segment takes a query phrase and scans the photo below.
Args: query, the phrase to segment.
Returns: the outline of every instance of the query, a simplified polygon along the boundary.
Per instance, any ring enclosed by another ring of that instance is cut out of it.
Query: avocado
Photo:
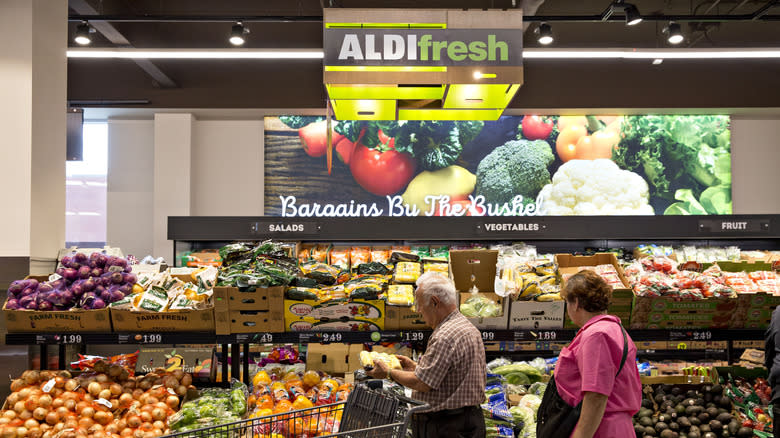
[[[691,390],[690,390],[686,392],[686,397],[689,398],[695,398],[697,395],[695,391]]]
[[[717,408],[713,407],[709,407],[706,409],[706,413],[711,417],[709,418],[715,418],[717,417],[719,413]]]
[[[732,408],[732,404],[731,400],[727,397],[721,397],[719,405],[723,408],[729,410]]]
[[[702,412],[698,415],[698,419],[702,422],[702,424],[708,423],[710,419],[710,415],[706,412]]]
[[[651,409],[646,408],[642,407],[644,408],[640,408],[640,409],[636,416],[639,417],[648,417],[652,416],[653,412]]]
[[[710,393],[712,390],[712,386],[710,385],[706,385],[702,387],[702,391],[705,393]]]
[[[740,427],[736,435],[737,438],[749,438],[753,437],[753,430],[747,427]]]
[[[687,428],[691,427],[691,423],[688,417],[680,417],[678,421],[679,426],[684,429]]]
[[[655,430],[659,432],[664,431],[662,430],[668,429],[668,425],[664,422],[659,421],[659,422],[655,424]]]
[[[732,415],[726,412],[722,412],[724,413],[719,413],[716,418],[719,421],[723,424],[728,424],[730,423],[732,419]]]
[[[653,409],[653,403],[651,400],[644,398],[641,404],[642,408],[651,409]]]
[[[681,388],[677,386],[675,386],[670,391],[672,395],[676,396],[681,394],[682,392]]]
[[[682,404],[686,406],[694,406],[696,403],[694,398],[690,398],[690,397],[683,400]]]
[[[708,424],[702,424],[699,428],[702,433],[711,432],[711,430]]]
[[[660,416],[659,414],[657,421],[663,423],[668,423],[670,420],[669,416],[665,414],[661,414]]]
[[[697,426],[701,425],[701,422],[697,416],[691,416],[689,417],[688,417],[692,426]]]
[[[709,422],[709,426],[712,432],[719,433],[723,428],[722,424],[720,421],[716,420],[712,420]]]
[[[639,425],[635,425],[634,427],[635,433],[637,438],[642,438],[644,435],[645,428],[643,426]]]
[[[680,427],[678,423],[673,421],[673,422],[668,423],[669,429],[673,431],[679,431],[680,429]]]
[[[687,437],[690,438],[701,438],[701,436],[699,432],[697,431],[690,431],[687,433]]]
[[[655,403],[661,405],[664,401],[664,396],[661,394],[657,394],[654,398]]]
[[[722,385],[718,384],[715,384],[711,386],[710,392],[713,394],[717,394],[722,395],[723,391],[723,389]]]
[[[648,416],[643,416],[645,417],[640,417],[639,422],[640,425],[645,427],[652,426],[654,423],[652,419]]]
[[[660,438],[672,438],[674,434],[674,432],[668,429],[661,431],[661,433],[659,435]]]
[[[740,427],[740,423],[735,419],[732,419],[728,426],[727,425],[728,430],[732,436],[736,436],[738,431]]]
[[[717,436],[715,433],[711,432],[707,432],[702,435],[702,438],[717,438]]]
[[[705,406],[705,401],[700,397],[699,397],[695,399],[695,404],[699,406]]]
[[[686,410],[685,406],[682,404],[677,404],[675,407],[675,411],[680,415],[685,414],[685,410]]]
[[[656,432],[654,428],[649,426],[645,428],[645,435],[648,436],[656,436]]]
[[[673,391],[676,388],[671,385],[667,384],[663,384],[661,387],[661,391],[665,392],[663,393],[668,393]]]

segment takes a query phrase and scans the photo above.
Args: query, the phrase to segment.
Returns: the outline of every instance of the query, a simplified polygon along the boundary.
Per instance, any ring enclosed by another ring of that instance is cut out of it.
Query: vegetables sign
[[[504,116],[495,121],[332,121],[330,146],[325,119],[317,116],[283,116],[265,118],[265,211],[268,216],[307,217],[412,216],[634,215],[730,214],[732,210],[729,116],[656,115],[634,116]],[[335,156],[330,167],[326,157]]]

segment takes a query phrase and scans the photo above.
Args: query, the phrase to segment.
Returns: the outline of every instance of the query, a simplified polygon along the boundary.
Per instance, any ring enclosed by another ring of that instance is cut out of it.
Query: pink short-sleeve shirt
[[[619,375],[615,377],[619,367],[623,351],[623,336],[619,318],[609,315],[601,315],[591,319],[582,327],[573,341],[561,351],[555,369],[555,379],[558,390],[563,400],[574,407],[583,400],[583,392],[594,392],[607,395],[608,399],[603,419],[594,436],[596,438],[631,437],[635,435],[631,418],[641,407],[641,384],[636,361],[636,347],[628,336],[628,352],[625,364]]]

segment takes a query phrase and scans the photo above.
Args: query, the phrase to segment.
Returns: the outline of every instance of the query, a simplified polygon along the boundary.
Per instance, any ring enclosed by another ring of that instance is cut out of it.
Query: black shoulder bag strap
[[[626,331],[622,325],[620,325],[621,330],[623,335],[623,349],[621,361],[620,365],[615,377],[619,375],[623,368],[625,364],[627,358],[628,352],[628,348],[627,335]]]

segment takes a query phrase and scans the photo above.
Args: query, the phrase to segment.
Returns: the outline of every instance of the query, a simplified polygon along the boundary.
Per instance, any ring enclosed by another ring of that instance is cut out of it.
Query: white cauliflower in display
[[[596,160],[571,160],[561,165],[552,178],[552,184],[545,185],[538,196],[541,204],[539,215],[654,215],[654,210],[648,203],[648,186],[645,180],[637,174],[620,168],[610,159],[598,159]]]

